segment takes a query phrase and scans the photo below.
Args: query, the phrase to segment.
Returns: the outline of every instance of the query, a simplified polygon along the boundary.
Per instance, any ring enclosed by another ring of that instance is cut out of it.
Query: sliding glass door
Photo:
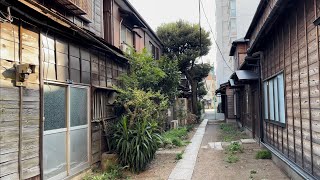
[[[53,85],[44,85],[44,126],[43,149],[43,157],[44,179],[62,179],[81,171],[89,166],[89,128],[88,124],[89,116],[89,91],[87,87],[77,86]]]

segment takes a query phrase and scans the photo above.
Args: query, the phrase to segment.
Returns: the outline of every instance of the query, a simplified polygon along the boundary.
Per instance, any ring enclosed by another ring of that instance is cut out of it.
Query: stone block
[[[115,165],[119,164],[118,163],[118,158],[117,154],[113,154],[103,153],[101,159],[101,167],[102,171],[104,171],[108,170],[109,167]]]

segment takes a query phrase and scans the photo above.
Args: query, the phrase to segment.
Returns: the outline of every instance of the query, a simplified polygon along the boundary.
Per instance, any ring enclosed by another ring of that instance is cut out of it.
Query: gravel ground
[[[259,160],[255,159],[255,154],[260,148],[258,144],[254,144],[246,145],[243,153],[236,154],[241,159],[237,162],[232,164],[226,162],[225,159],[228,155],[224,151],[220,151],[214,150],[207,146],[209,142],[220,142],[221,140],[219,125],[218,124],[208,123],[205,134],[202,141],[202,146],[206,146],[209,148],[200,148],[198,156],[192,179],[195,180],[235,180],[262,179],[275,180],[290,179],[270,160]]]

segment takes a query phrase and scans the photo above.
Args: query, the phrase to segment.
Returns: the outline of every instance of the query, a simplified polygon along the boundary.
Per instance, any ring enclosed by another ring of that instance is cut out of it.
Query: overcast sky
[[[188,21],[194,23],[198,23],[199,21],[198,4],[199,0],[129,0],[131,3],[137,10],[151,27],[156,31],[157,27],[164,23],[174,22],[180,19]],[[213,31],[215,31],[215,26],[214,22],[215,16],[215,9],[214,0],[202,0],[205,9],[205,13],[206,13]],[[206,57],[202,57],[204,62],[210,62],[211,65],[214,61],[214,49],[212,46],[210,52]],[[208,31],[210,30],[209,26],[206,19],[205,20],[204,13],[201,7],[201,26]],[[213,39],[211,44],[214,44]]]

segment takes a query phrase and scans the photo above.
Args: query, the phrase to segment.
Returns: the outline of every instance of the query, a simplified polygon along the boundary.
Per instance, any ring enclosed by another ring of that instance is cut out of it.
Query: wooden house
[[[287,172],[291,178],[295,179],[299,178],[308,179],[320,179],[320,116],[319,67],[320,63],[319,56],[319,44],[320,0],[271,0],[269,1],[261,1],[251,24],[244,39],[250,39],[246,44],[247,47],[245,61],[251,61],[250,65],[246,69],[254,72],[260,76],[257,82],[250,85],[251,93],[253,86],[256,86],[258,94],[254,95],[250,95],[252,100],[248,99],[244,106],[242,106],[244,113],[249,112],[251,117],[250,121],[256,123],[259,127],[246,122],[249,118],[241,116],[242,122],[254,128],[260,129],[261,132],[253,133],[258,135],[261,143],[272,152],[274,161]],[[244,88],[238,87],[239,94],[249,92]],[[245,67],[240,65],[239,70]],[[245,110],[247,105],[250,111]],[[235,47],[240,49],[240,44]],[[258,115],[253,114],[258,111]],[[236,52],[232,55],[237,56]]]
[[[69,179],[96,164],[101,160],[101,154],[108,149],[108,136],[110,125],[117,120],[113,105],[116,94],[113,87],[118,84],[118,76],[128,72],[128,60],[123,53],[119,37],[124,31],[118,27],[122,24],[131,23],[120,39],[139,51],[146,46],[156,59],[160,55],[162,46],[155,34],[142,18],[127,1],[105,0],[59,0],[55,1],[37,0],[5,0],[0,2],[0,10],[2,15],[0,19],[0,150],[0,180],[25,179]],[[119,22],[119,17],[123,17]]]
[[[260,104],[259,98],[260,90],[259,84],[260,80],[259,75],[259,57],[254,56],[254,57],[247,56],[247,49],[249,40],[243,38],[233,42],[230,51],[229,55],[233,57],[235,68],[234,72],[231,76],[229,80],[229,85],[230,89],[233,89],[233,104],[231,104],[234,116],[237,120],[238,125],[246,130],[247,134],[259,140],[260,136]]]

